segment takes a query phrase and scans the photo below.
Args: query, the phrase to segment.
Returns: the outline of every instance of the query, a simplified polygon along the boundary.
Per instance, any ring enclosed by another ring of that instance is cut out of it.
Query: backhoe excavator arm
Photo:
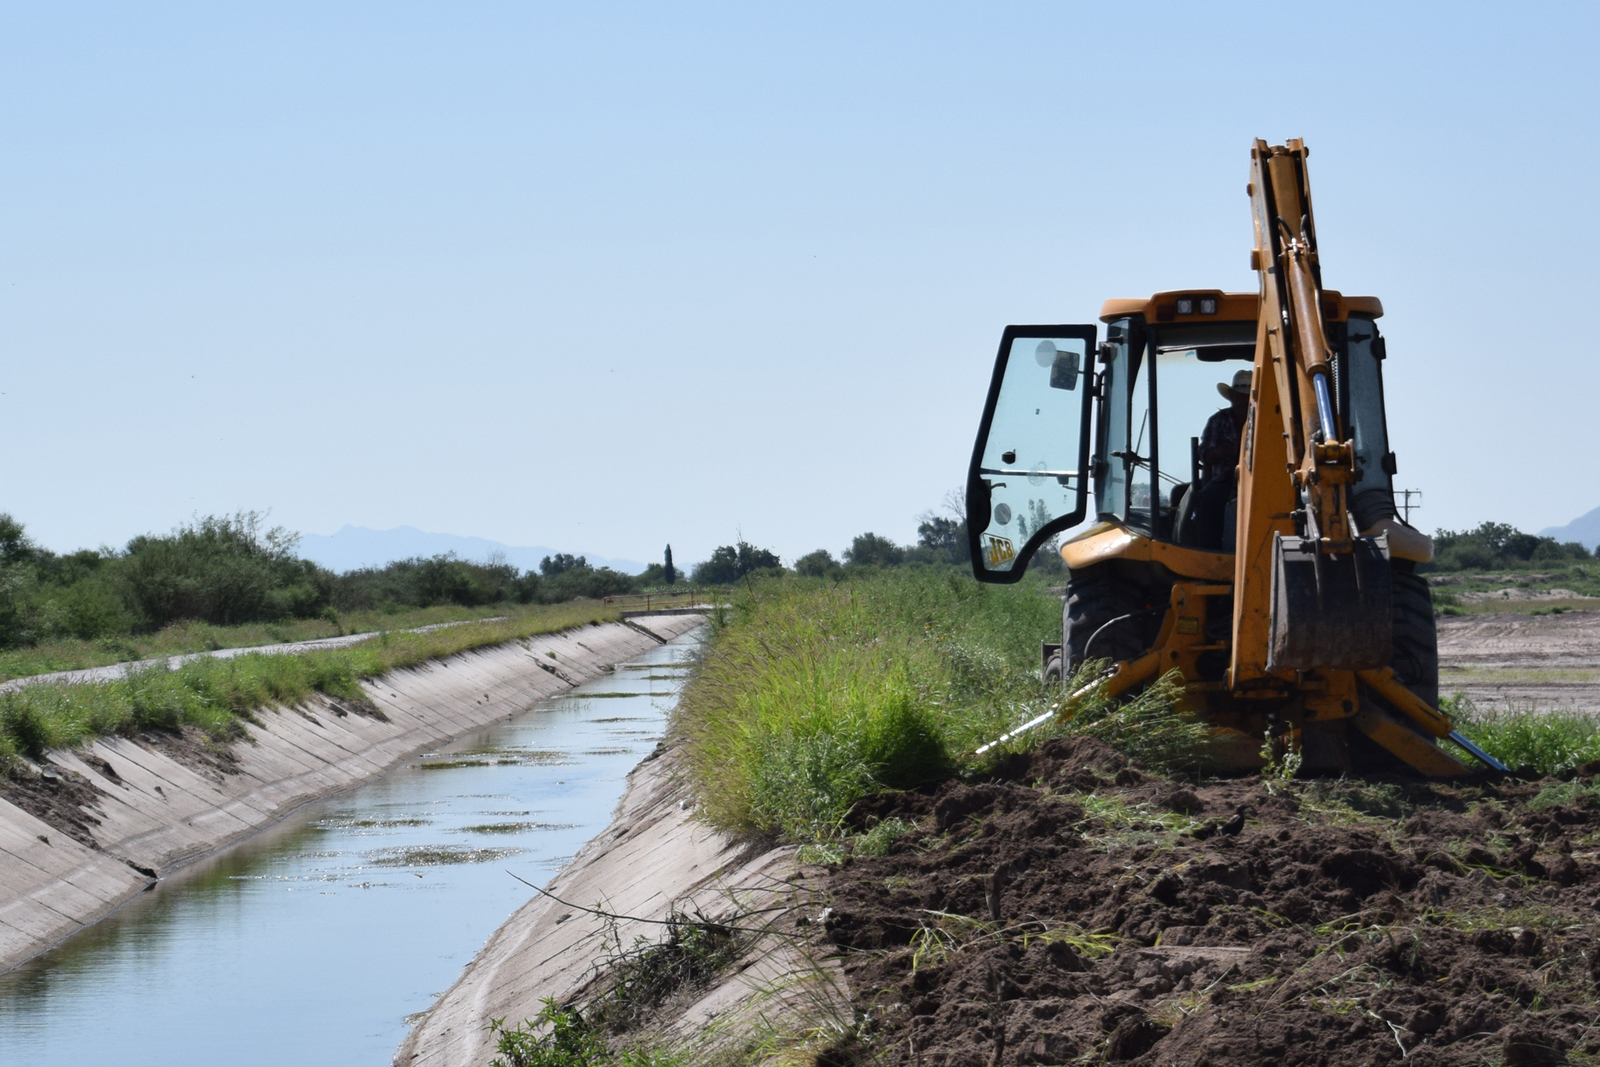
[[[1359,475],[1352,427],[1342,424],[1335,400],[1333,357],[1324,323],[1323,295],[1304,143],[1296,139],[1277,147],[1258,139],[1252,149],[1250,194],[1255,234],[1252,267],[1259,272],[1261,298],[1252,394],[1239,472],[1233,645],[1229,681],[1237,692],[1266,696],[1300,690],[1308,719],[1351,714],[1358,729],[1425,774],[1455,774],[1463,765],[1425,737],[1452,739],[1490,767],[1505,768],[1453,729],[1449,719],[1404,687],[1387,665],[1393,653],[1392,580],[1387,533],[1366,537],[1353,527],[1348,496]],[[1338,684],[1336,676],[1348,671],[1417,727],[1414,731]]]
[[[1233,645],[1229,687],[1267,691],[1296,684],[1294,671],[1374,669],[1386,665],[1391,653],[1391,579],[1386,538],[1362,537],[1352,526],[1347,496],[1357,476],[1355,447],[1336,407],[1331,352],[1324,325],[1323,297],[1304,145],[1298,139],[1276,147],[1257,139],[1252,151],[1250,193],[1255,235],[1252,263],[1261,280],[1254,378],[1239,470]]]
[[[1261,316],[1280,396],[1289,400],[1283,419],[1294,485],[1304,493],[1306,534],[1320,541],[1325,551],[1348,553],[1353,532],[1350,528],[1346,490],[1356,478],[1354,445],[1343,437],[1332,397],[1331,354],[1323,325],[1321,276],[1306,164],[1307,150],[1299,139],[1277,147],[1257,139],[1252,155],[1250,191],[1256,242],[1252,262],[1260,274],[1262,299]]]

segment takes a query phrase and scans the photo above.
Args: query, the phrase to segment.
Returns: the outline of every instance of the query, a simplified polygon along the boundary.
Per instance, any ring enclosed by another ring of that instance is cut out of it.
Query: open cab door
[[[1081,522],[1086,514],[1091,407],[1095,381],[1092,358],[1096,340],[1095,325],[1008,326],[1003,334],[969,470],[966,501],[969,544],[975,577],[982,582],[1011,583],[1020,580],[1032,555],[1048,538]]]

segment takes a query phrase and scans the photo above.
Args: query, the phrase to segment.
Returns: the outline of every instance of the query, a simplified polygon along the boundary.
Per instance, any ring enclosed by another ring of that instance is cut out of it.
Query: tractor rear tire
[[[1108,566],[1102,565],[1071,573],[1063,610],[1064,671],[1069,674],[1089,658],[1116,662],[1135,659],[1149,647],[1147,635],[1151,613],[1147,611],[1147,594],[1135,583],[1116,576]]]
[[[1439,667],[1436,626],[1429,587],[1425,579],[1415,573],[1413,563],[1397,560],[1392,563],[1392,606],[1393,646],[1390,665],[1400,683],[1431,706],[1437,707]],[[1363,734],[1351,724],[1348,733],[1350,757],[1357,773],[1372,774],[1381,773],[1413,778],[1418,773],[1398,757]],[[1416,733],[1430,737],[1408,717],[1363,686],[1362,702],[1370,701]]]
[[[1430,588],[1425,578],[1415,573],[1413,563],[1398,560],[1393,566],[1392,605],[1393,651],[1390,664],[1402,685],[1433,707],[1439,706],[1439,663],[1436,625]]]

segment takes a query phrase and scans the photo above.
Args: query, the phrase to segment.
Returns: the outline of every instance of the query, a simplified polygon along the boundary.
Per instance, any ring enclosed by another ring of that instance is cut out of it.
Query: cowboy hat
[[[1227,383],[1218,383],[1217,388],[1220,395],[1226,399],[1232,400],[1235,394],[1248,394],[1251,387],[1253,373],[1251,369],[1244,369],[1236,372],[1232,380],[1231,386]]]

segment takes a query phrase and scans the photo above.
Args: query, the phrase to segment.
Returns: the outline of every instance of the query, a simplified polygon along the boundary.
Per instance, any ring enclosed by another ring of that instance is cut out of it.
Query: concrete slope
[[[545,997],[565,1003],[586,990],[609,947],[605,921],[580,909],[594,906],[624,917],[616,925],[617,943],[628,947],[639,936],[652,945],[664,936],[660,923],[674,910],[747,926],[754,921],[768,929],[731,968],[732,976],[686,1003],[675,1003],[665,1039],[704,1050],[726,1042],[747,1040],[754,1027],[774,1025],[776,1019],[850,1013],[844,978],[836,961],[821,961],[808,944],[793,935],[799,917],[819,910],[791,846],[753,854],[695,821],[675,750],[636,767],[609,827],[589,842],[566,868],[495,933],[458,980],[417,1023],[392,1061],[399,1067],[483,1067],[495,1055],[489,1021],[504,1017],[510,1026],[537,1015]]]
[[[8,802],[0,799],[0,970],[13,966],[105,915],[152,884],[161,873],[241,840],[305,805],[374,778],[405,758],[526,708],[703,623],[698,615],[675,615],[593,625],[467,652],[387,674],[366,684],[368,694],[385,718],[355,714],[320,696],[301,707],[265,709],[233,750],[239,761],[233,773],[178,761],[155,747],[122,737],[106,738],[78,750],[50,752],[49,763],[82,775],[102,792],[97,803],[83,810],[97,820],[90,848]]]

